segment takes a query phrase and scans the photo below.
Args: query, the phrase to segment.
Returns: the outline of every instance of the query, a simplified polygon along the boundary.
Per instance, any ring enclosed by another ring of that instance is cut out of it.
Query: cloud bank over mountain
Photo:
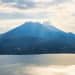
[[[0,0],[0,21],[3,20],[12,19],[10,20],[18,19],[16,20],[22,19],[26,19],[24,20],[29,19],[33,19],[31,20],[36,19],[43,19],[41,20],[45,19],[52,23],[54,25],[55,25],[60,28],[64,30],[64,31],[71,32],[75,32],[75,20],[74,22],[75,18],[75,9],[74,11],[75,5],[75,1],[73,0],[32,0],[34,1],[30,0]],[[5,24],[4,21],[3,24]],[[1,24],[0,27],[2,26]],[[13,24],[12,26],[14,26]]]

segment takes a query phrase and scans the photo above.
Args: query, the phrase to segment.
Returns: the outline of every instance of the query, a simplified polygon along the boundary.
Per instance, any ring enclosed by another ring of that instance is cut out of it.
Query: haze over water
[[[69,54],[44,54],[40,55],[0,55],[0,75],[75,75],[75,55]]]

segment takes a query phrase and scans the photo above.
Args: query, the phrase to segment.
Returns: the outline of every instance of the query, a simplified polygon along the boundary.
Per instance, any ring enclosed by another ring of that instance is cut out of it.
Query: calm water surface
[[[72,66],[72,64],[75,69],[74,64],[75,66],[75,55],[69,54],[42,54],[40,55],[0,55],[0,75],[46,75],[44,74],[48,75],[53,74],[51,75],[56,75],[56,72],[57,70],[53,70],[57,68],[58,68],[58,72],[59,74],[60,72],[59,68],[60,69],[62,70],[60,71],[64,71],[64,66],[65,68],[69,65]]]

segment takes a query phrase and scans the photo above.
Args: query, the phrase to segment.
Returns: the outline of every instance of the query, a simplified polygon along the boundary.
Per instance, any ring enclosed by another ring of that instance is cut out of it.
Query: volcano
[[[75,50],[75,35],[71,33],[67,33],[57,28],[52,25],[46,24],[47,23],[43,24],[45,23],[42,24],[37,22],[27,22],[23,24],[18,27],[17,27],[14,29],[7,32],[2,35],[1,34],[0,41],[0,54],[36,54],[51,53],[71,53],[73,52],[74,54]]]

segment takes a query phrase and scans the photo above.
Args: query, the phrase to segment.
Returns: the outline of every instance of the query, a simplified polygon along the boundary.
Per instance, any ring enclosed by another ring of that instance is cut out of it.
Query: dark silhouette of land
[[[41,24],[39,23],[38,23],[29,22],[25,23],[22,25],[12,30],[7,32],[4,34],[0,36],[0,54],[40,54],[55,53],[75,53],[75,35],[71,33],[67,33],[58,29],[57,28],[52,26],[52,25]]]

